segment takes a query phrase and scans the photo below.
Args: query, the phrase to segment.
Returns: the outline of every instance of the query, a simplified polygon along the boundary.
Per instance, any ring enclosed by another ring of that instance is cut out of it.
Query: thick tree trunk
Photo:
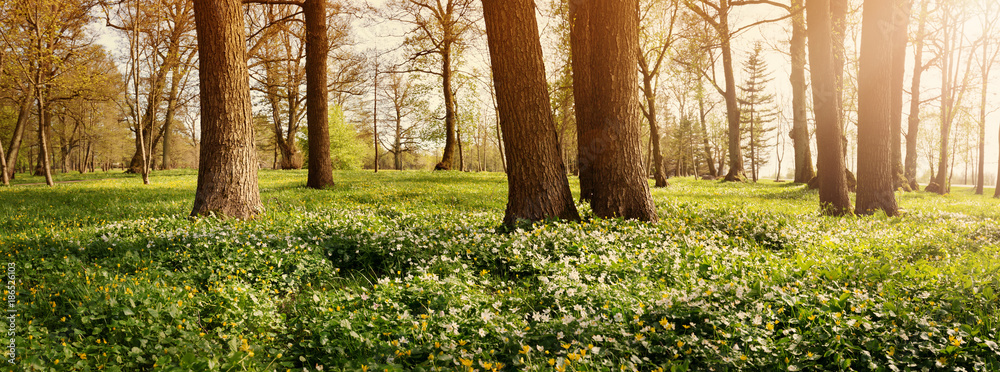
[[[905,50],[900,50],[891,44],[897,41],[896,32],[885,32],[885,25],[891,25],[895,28],[906,28],[895,23],[894,12],[901,9],[897,6],[898,1],[868,1],[864,4],[858,94],[858,174],[856,214],[870,215],[881,209],[888,216],[898,215],[898,209],[894,194],[896,178],[893,147],[898,147],[898,142],[893,145],[893,131],[899,125],[891,122],[899,116],[895,112],[897,101],[901,110],[902,89],[896,89],[896,82],[902,83],[902,74],[897,72],[905,66],[895,62],[903,57]]]
[[[593,196],[595,184],[595,167],[593,163],[599,160],[607,150],[605,142],[591,142],[599,137],[586,131],[596,127],[593,103],[596,99],[593,89],[593,79],[589,65],[592,58],[591,43],[591,11],[590,0],[570,1],[569,8],[571,56],[573,87],[573,93],[577,130],[577,164],[580,186],[580,201],[590,201]]]
[[[201,117],[201,143],[198,182],[192,215],[206,215],[213,214],[238,218],[249,218],[263,212],[257,181],[258,161],[254,142],[248,69],[246,61],[245,33],[242,0],[194,0],[199,50]]]
[[[307,188],[322,189],[334,185],[330,152],[330,143],[328,123],[327,82],[327,60],[329,48],[328,42],[327,27],[326,0],[306,0],[303,5],[306,27],[307,118],[309,146],[309,159],[307,183]]]
[[[590,169],[590,202],[596,216],[608,218],[616,217],[653,221],[658,219],[641,162],[640,128],[642,115],[638,100],[638,23],[637,0],[579,2],[576,8],[591,8],[583,11],[601,17],[589,16],[585,17],[589,22],[586,39],[589,45],[582,61],[574,61],[574,92],[585,91],[589,101],[577,101],[577,114],[585,104],[591,107],[582,119],[578,117],[578,128],[581,138],[581,167],[585,163]],[[573,39],[570,44],[576,58],[579,45]],[[581,69],[583,79],[576,79],[577,67]],[[589,84],[586,88],[577,89],[581,84]]]
[[[442,160],[435,166],[435,170],[451,170],[453,166],[457,138],[456,133],[456,110],[455,95],[452,86],[453,73],[452,71],[451,52],[452,38],[446,29],[443,43],[442,54],[442,73],[443,91],[445,102],[445,130],[446,134]]]
[[[793,123],[790,136],[793,142],[795,157],[795,183],[808,183],[815,175],[811,151],[808,121],[807,98],[806,64],[807,54],[806,49],[807,33],[804,9],[804,0],[791,0],[791,11],[796,13],[792,17],[792,35],[790,44],[791,64],[791,71],[790,80],[792,88]]]
[[[569,186],[552,115],[533,0],[483,0],[483,8],[496,91],[501,126],[507,151],[509,196],[503,223],[509,227],[516,225],[519,220],[536,221],[553,218],[575,220],[579,218]]]
[[[834,24],[831,9],[831,0],[809,0],[806,5],[808,12],[810,59],[816,127],[820,205],[824,215],[845,215],[851,213],[842,140],[843,132],[838,103],[840,92],[837,88],[835,48],[834,37]]]

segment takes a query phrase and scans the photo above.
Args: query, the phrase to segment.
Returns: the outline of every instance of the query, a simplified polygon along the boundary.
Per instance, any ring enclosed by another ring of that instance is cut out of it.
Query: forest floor
[[[504,174],[443,172],[337,172],[335,186],[325,191],[304,189],[305,171],[261,171],[260,186],[266,213],[253,221],[189,219],[196,179],[194,170],[155,172],[148,187],[136,176],[43,187],[0,187],[0,250],[17,281],[15,334],[18,365],[0,367],[32,371],[106,370],[280,371],[517,370],[1000,370],[998,348],[1000,273],[1000,201],[962,189],[944,197],[926,193],[898,194],[904,217],[827,218],[819,216],[817,192],[790,183],[730,184],[674,178],[669,188],[652,190],[662,222],[655,224],[592,218],[589,208],[580,204],[584,222],[535,224],[509,233],[499,229],[507,197]]]

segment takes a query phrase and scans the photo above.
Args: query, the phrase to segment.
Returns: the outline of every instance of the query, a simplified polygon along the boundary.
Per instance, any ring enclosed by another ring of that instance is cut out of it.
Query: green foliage
[[[330,110],[328,125],[330,140],[330,151],[332,167],[336,170],[357,170],[362,168],[362,161],[365,155],[367,147],[367,142],[361,138],[354,127],[346,121],[342,108],[338,106],[333,106]],[[299,142],[306,164],[308,164],[308,148],[309,144],[307,136],[303,133]]]
[[[337,172],[337,186],[323,191],[304,189],[305,171],[262,171],[260,185],[268,213],[253,221],[187,220],[195,182],[193,171],[154,172],[150,187],[133,178],[56,186],[0,188],[0,246],[19,269],[19,368],[31,371],[106,370],[325,370],[696,370],[997,370],[1000,366],[997,343],[1000,240],[995,201],[956,191],[946,198],[923,193],[900,195],[907,217],[824,218],[818,215],[817,195],[800,185],[721,183],[676,179],[669,190],[653,190],[662,223],[594,219],[582,204],[583,223],[540,223],[498,234],[507,188],[502,174]]]

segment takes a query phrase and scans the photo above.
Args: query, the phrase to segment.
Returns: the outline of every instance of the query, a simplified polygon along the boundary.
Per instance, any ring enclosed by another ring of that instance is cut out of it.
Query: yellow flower
[[[554,365],[556,361],[554,360],[556,359],[549,359],[548,362],[549,365]]]
[[[684,346],[682,345],[686,344],[682,341],[678,341],[677,343],[677,347],[680,348]]]
[[[82,359],[87,359],[87,355],[85,353],[81,353],[77,355]]]

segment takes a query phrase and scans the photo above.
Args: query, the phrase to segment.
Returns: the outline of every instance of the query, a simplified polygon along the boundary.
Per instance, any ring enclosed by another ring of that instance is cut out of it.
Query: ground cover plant
[[[336,172],[337,186],[327,190],[304,189],[305,171],[262,171],[260,185],[266,213],[253,221],[188,219],[196,176],[191,170],[154,173],[149,187],[136,178],[81,182],[48,188],[25,186],[0,188],[0,249],[17,268],[17,370],[42,371],[99,370],[255,371],[550,370],[564,371],[673,370],[998,370],[998,202],[957,189],[947,196],[919,193],[898,194],[904,217],[820,218],[816,193],[799,184],[734,184],[672,178],[670,188],[652,190],[662,222],[655,224],[594,218],[582,203],[583,223],[540,223],[509,230],[499,228],[507,195],[504,174],[441,172]]]

